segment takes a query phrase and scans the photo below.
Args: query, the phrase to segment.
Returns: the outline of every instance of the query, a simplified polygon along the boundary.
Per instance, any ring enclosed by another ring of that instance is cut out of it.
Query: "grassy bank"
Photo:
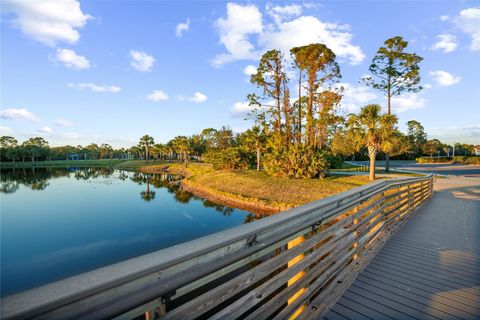
[[[104,159],[102,160],[62,160],[42,161],[38,161],[34,162],[28,161],[23,162],[21,161],[13,163],[14,162],[0,162],[0,168],[20,168],[43,167],[110,167],[125,162],[125,160],[113,159]]]
[[[162,164],[151,164],[138,168],[139,171],[147,173],[169,172],[182,174],[187,177],[182,181],[182,186],[189,191],[199,196],[207,198],[218,203],[243,209],[258,213],[274,213],[304,204],[313,201],[368,183],[368,176],[334,176],[323,179],[314,179],[304,180],[276,178],[254,170],[240,171],[214,170],[210,164],[189,164],[187,168],[179,164],[162,163]]]

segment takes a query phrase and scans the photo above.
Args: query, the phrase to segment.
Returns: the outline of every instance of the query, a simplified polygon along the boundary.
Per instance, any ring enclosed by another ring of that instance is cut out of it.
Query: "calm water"
[[[178,180],[178,176],[164,174],[150,175],[115,170],[106,168],[64,169],[36,169],[1,170],[0,198],[1,202],[1,295],[7,295],[150,252],[241,224],[252,219],[252,215],[245,211],[225,207],[197,197],[176,187],[171,181]]]

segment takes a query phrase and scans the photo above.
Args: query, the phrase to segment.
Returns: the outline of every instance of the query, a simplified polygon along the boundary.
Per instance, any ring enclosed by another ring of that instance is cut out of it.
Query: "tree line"
[[[155,142],[154,138],[148,135],[141,137],[136,145],[126,148],[113,148],[108,144],[97,144],[93,143],[86,146],[79,145],[75,146],[70,145],[50,147],[48,142],[40,137],[29,138],[21,144],[12,136],[0,136],[0,154],[2,162],[56,160],[68,160],[74,154],[81,160],[116,159],[129,159],[174,162],[204,161],[212,163],[219,169],[232,169],[253,168],[259,170],[263,167],[261,162],[262,154],[267,141],[267,137],[256,126],[241,133],[234,133],[230,127],[223,127],[219,129],[207,128],[198,133],[191,136],[178,136],[164,144]],[[418,121],[412,120],[407,123],[408,132],[403,134],[407,147],[402,149],[406,152],[396,156],[397,159],[414,159],[421,156],[452,156],[454,146],[443,143],[437,139],[428,139],[423,127]],[[341,153],[336,157],[329,157],[329,166],[334,166],[340,160],[362,160],[367,159],[366,150],[361,149],[357,151]],[[475,145],[455,143],[455,154],[463,156],[473,156]]]
[[[1,137],[2,160],[19,161],[45,159],[68,159],[73,153],[81,159],[121,158],[172,161],[180,161],[186,165],[192,160],[211,162],[216,169],[244,169],[252,167],[278,177],[291,178],[306,178],[323,177],[329,168],[337,166],[344,158],[362,159],[367,156],[371,163],[371,179],[374,179],[374,161],[380,155],[386,158],[386,171],[388,171],[390,157],[413,159],[422,155],[450,154],[450,148],[436,139],[428,140],[421,123],[414,120],[407,122],[408,131],[405,135],[397,129],[398,117],[391,111],[391,98],[404,93],[421,91],[419,65],[423,59],[415,53],[406,52],[408,44],[402,37],[396,36],[385,41],[373,58],[368,70],[370,75],[362,77],[360,81],[385,95],[388,109],[383,113],[380,105],[369,105],[362,107],[358,113],[344,116],[338,112],[344,89],[339,84],[342,75],[334,53],[326,45],[317,43],[291,48],[288,58],[277,49],[266,51],[260,59],[256,72],[251,75],[250,81],[257,89],[246,97],[252,112],[247,117],[254,122],[253,127],[241,133],[234,134],[228,126],[218,129],[208,128],[192,136],[178,136],[164,144],[155,143],[154,137],[147,135],[140,138],[138,144],[129,148],[114,149],[108,144],[101,145],[50,147],[44,139],[39,137],[31,138],[20,144],[12,137]],[[460,145],[455,149],[458,156],[462,151],[466,155],[473,152],[473,146]]]

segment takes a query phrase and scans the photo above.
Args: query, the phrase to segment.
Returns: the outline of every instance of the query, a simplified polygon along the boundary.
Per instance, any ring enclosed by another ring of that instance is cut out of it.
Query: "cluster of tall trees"
[[[327,169],[339,158],[362,156],[367,155],[370,159],[372,171],[377,155],[386,156],[386,171],[388,171],[390,155],[411,159],[423,155],[451,154],[451,148],[436,140],[428,140],[422,125],[414,120],[407,122],[408,131],[405,135],[397,129],[398,118],[392,113],[391,98],[404,93],[421,91],[419,68],[422,58],[414,53],[406,52],[408,43],[398,36],[386,40],[373,57],[369,70],[369,75],[362,77],[360,81],[383,93],[386,97],[387,111],[382,113],[380,105],[366,105],[358,113],[342,117],[338,111],[344,89],[337,84],[342,77],[335,55],[325,44],[316,43],[292,48],[287,58],[280,50],[268,50],[261,58],[256,71],[249,80],[257,87],[257,92],[248,95],[247,99],[252,110],[248,117],[254,121],[254,127],[236,135],[227,126],[220,129],[207,128],[192,136],[178,136],[164,144],[156,143],[153,137],[146,135],[140,138],[138,144],[128,149],[114,149],[108,144],[101,145],[50,147],[42,137],[31,138],[21,144],[11,137],[1,137],[1,160],[67,159],[74,153],[81,159],[121,158],[172,161],[179,161],[187,165],[190,159],[201,160],[212,163],[217,169],[242,169],[253,167],[275,176],[291,178],[304,178],[323,177]],[[457,154],[473,152],[473,146],[458,146]]]
[[[120,159],[128,157],[129,150],[124,148],[118,149],[114,149],[111,145],[105,143],[100,145],[93,143],[86,146],[76,145],[78,146],[65,145],[67,146],[50,147],[48,141],[41,137],[33,137],[28,139],[21,143],[13,137],[9,136],[0,136],[0,151],[1,161],[30,161],[34,162],[40,160],[66,160],[74,158],[83,160],[90,159]]]
[[[256,73],[251,76],[251,82],[258,87],[260,92],[248,95],[249,104],[253,108],[250,117],[255,120],[255,125],[250,131],[250,139],[255,148],[257,168],[263,167],[267,173],[282,177],[307,178],[322,176],[327,168],[327,156],[328,142],[335,124],[339,121],[339,117],[335,115],[335,110],[341,99],[341,89],[335,86],[341,77],[335,54],[325,45],[317,43],[290,49],[290,60],[286,59],[280,50],[268,50],[261,58]],[[297,99],[293,99],[293,95],[297,95]]]
[[[385,41],[374,57],[369,69],[370,75],[361,79],[365,84],[385,93],[387,100],[387,112],[381,115],[380,106],[366,106],[356,115],[350,115],[346,118],[339,115],[337,110],[342,98],[343,89],[337,85],[342,76],[334,53],[324,44],[317,43],[291,48],[289,60],[278,50],[267,51],[261,58],[256,73],[251,76],[251,82],[260,89],[260,93],[249,94],[248,99],[253,110],[250,116],[255,120],[256,125],[252,130],[262,132],[263,140],[257,137],[257,154],[264,153],[263,166],[266,172],[281,177],[305,178],[322,177],[328,167],[328,160],[334,153],[346,155],[366,149],[373,162],[380,151],[387,155],[387,172],[389,155],[404,153],[407,140],[396,128],[397,118],[391,114],[391,97],[407,92],[416,92],[420,90],[419,64],[423,59],[416,54],[404,52],[408,44],[400,37],[394,37]],[[260,166],[261,157],[257,155],[257,166]],[[336,144],[332,144],[336,136]]]

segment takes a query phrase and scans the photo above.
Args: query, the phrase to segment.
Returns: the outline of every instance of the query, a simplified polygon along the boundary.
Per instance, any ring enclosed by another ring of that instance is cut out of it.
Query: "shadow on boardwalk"
[[[330,320],[337,319],[480,319],[480,178],[471,178],[456,177],[445,179],[438,179],[435,186],[436,193],[388,242],[338,301],[325,318]]]

